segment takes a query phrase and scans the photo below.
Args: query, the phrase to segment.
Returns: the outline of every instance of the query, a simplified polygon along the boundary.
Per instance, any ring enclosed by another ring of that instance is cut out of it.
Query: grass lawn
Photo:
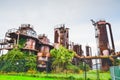
[[[40,73],[34,74],[23,73],[20,73],[16,74],[1,74],[0,76],[0,80],[84,80],[84,76],[85,78],[84,73],[78,74],[64,74],[66,73],[62,74],[64,73],[59,74],[55,74],[51,73],[51,74]],[[111,77],[109,72],[105,72],[103,73],[99,73],[99,76],[100,80],[111,80]],[[87,80],[96,80],[97,78],[96,71],[91,71],[87,72]]]
[[[42,78],[38,77],[37,79],[37,77],[33,77],[23,76],[18,76],[6,75],[0,75],[0,80],[54,80],[56,79],[48,78]]]

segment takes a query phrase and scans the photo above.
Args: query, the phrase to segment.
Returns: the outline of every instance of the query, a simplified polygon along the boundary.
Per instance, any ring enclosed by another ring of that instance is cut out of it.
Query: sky
[[[115,43],[116,52],[119,51],[120,51],[120,18],[120,0],[0,0],[0,39],[4,38],[4,36],[7,31],[8,30],[14,28],[18,29],[21,24],[30,24],[34,26],[34,30],[38,33],[36,34],[41,34],[45,33],[48,37],[49,38],[51,43],[55,42],[54,41],[54,28],[55,28],[60,24],[65,24],[66,27],[69,28],[69,41],[71,41],[75,43],[76,44],[81,44],[84,51],[85,46],[88,45],[92,47],[92,51],[94,55],[95,54],[97,53],[96,43],[94,26],[93,26],[91,21],[89,20],[93,19],[94,21],[105,20],[111,24],[112,28],[113,35]]]

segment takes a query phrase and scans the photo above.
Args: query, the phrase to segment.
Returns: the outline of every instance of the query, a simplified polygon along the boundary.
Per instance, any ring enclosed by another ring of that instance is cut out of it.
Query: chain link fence
[[[120,80],[120,66],[112,66],[111,68],[110,66],[110,71],[112,80]]]

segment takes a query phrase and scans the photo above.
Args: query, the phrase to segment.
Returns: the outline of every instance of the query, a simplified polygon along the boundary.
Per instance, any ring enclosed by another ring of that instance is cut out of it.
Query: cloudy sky
[[[34,26],[34,28],[37,32],[37,34],[41,34],[45,33],[53,44],[54,36],[54,28],[58,26],[55,25],[64,24],[65,24],[66,27],[70,28],[69,32],[70,32],[69,36],[70,36],[69,40],[76,43],[77,44],[82,44],[84,49],[85,45],[89,45],[92,46],[94,54],[95,53],[97,52],[96,49],[95,32],[94,28],[90,20],[91,19],[95,20],[96,21],[101,20],[99,19],[105,20],[110,23],[111,23],[112,27],[113,34],[115,43],[116,51],[120,51],[120,8],[120,0],[0,0],[0,38],[4,38],[5,32],[7,32],[7,30],[13,28],[17,28],[22,24],[30,24]]]

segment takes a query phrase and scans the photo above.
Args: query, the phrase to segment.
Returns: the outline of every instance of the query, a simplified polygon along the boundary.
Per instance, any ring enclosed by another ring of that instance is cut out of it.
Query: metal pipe
[[[120,57],[120,52],[116,52],[118,53],[115,53],[115,55],[103,56],[104,55],[98,56],[80,56],[76,54],[75,53],[75,57],[79,58],[80,59],[105,59],[109,58],[110,59],[118,57]]]
[[[108,25],[110,33],[111,40],[113,52],[115,52],[115,49],[113,36],[111,27],[110,23],[106,23],[106,25]]]

